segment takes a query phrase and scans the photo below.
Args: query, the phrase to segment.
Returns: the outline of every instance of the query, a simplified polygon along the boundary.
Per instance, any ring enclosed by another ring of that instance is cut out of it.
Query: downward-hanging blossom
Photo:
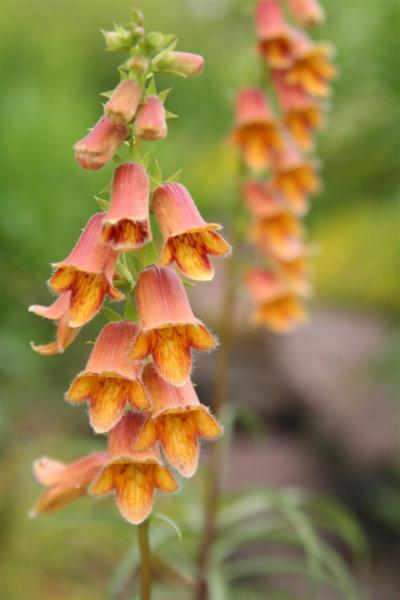
[[[250,241],[259,252],[262,266],[250,269],[244,278],[254,305],[254,320],[276,332],[289,332],[304,322],[306,314],[302,300],[311,294],[309,259],[310,252],[306,242],[305,228],[300,220],[309,210],[311,197],[321,190],[317,161],[303,152],[314,149],[314,132],[323,126],[326,105],[321,102],[330,95],[330,83],[337,74],[332,62],[333,52],[331,45],[321,42],[314,42],[300,27],[320,25],[324,20],[324,13],[317,0],[257,0],[255,8],[255,28],[258,50],[262,60],[263,80],[269,79],[280,113],[273,117],[269,109],[269,96],[264,88],[240,90],[237,98],[233,141],[238,145],[243,163],[248,168],[248,180],[242,188],[242,196],[251,217],[248,233]],[[297,28],[287,19],[287,14],[292,15],[296,22]],[[267,68],[268,77],[263,76]]]
[[[163,459],[184,476],[193,476],[198,464],[200,440],[215,440],[223,431],[206,406],[200,403],[190,379],[193,350],[210,352],[216,345],[216,340],[201,321],[195,317],[178,273],[169,266],[175,264],[186,277],[200,281],[213,279],[214,269],[209,257],[227,255],[231,246],[218,234],[222,226],[203,220],[188,189],[175,181],[163,181],[159,164],[149,168],[147,153],[142,153],[138,144],[164,139],[168,132],[167,119],[171,115],[165,107],[167,91],[158,93],[154,77],[160,72],[174,73],[188,77],[198,76],[205,66],[202,56],[175,50],[176,40],[157,32],[145,33],[140,13],[134,13],[134,21],[125,28],[120,26],[105,34],[107,50],[128,51],[130,56],[120,67],[121,81],[107,97],[102,116],[92,130],[74,146],[76,162],[84,169],[99,170],[114,160],[118,163],[109,185],[98,200],[103,211],[92,216],[71,253],[62,261],[56,263],[48,286],[58,296],[50,306],[31,306],[30,311],[57,324],[56,341],[42,345],[32,344],[34,350],[44,355],[63,352],[86,324],[102,311],[111,321],[103,327],[93,345],[84,370],[77,374],[66,393],[66,400],[73,405],[88,404],[90,423],[96,433],[108,434],[108,452],[93,453],[67,465],[46,456],[35,463],[34,469],[37,479],[48,488],[38,500],[32,514],[46,513],[63,507],[73,500],[88,493],[99,498],[113,492],[120,512],[130,523],[139,524],[151,513],[156,490],[170,493],[178,490],[175,478]],[[263,119],[267,119],[268,143],[274,145],[277,129],[264,106]],[[165,242],[160,250],[154,244],[150,211]],[[127,299],[123,315],[104,304]],[[120,155],[127,147],[129,156],[124,161]]]

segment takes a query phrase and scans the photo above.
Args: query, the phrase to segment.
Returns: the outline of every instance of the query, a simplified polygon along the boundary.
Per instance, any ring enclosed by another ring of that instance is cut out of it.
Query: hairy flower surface
[[[127,127],[120,125],[116,125],[110,120],[107,117],[103,116],[86,136],[76,143],[74,147],[76,160],[81,167],[88,170],[99,170],[109,163],[112,159],[116,151],[128,135],[128,131]]]
[[[125,296],[112,285],[114,271],[118,257],[117,253],[101,242],[100,237],[104,215],[103,213],[97,213],[90,219],[77,243],[68,257],[62,261],[53,264],[55,271],[50,279],[49,284],[52,290],[59,294],[70,292],[68,314],[68,326],[73,327],[80,327],[92,319],[99,311],[106,295],[115,300],[122,300]]]
[[[145,102],[139,109],[134,124],[134,134],[143,140],[152,141],[159,140],[165,138],[167,134],[166,112],[163,103],[158,96],[149,96],[145,101]]]
[[[288,84],[300,86],[304,91],[313,96],[320,98],[327,98],[330,94],[330,88],[329,84],[336,76],[336,70],[332,63],[333,48],[328,44],[324,43],[315,43],[302,31],[293,29],[292,34],[294,42],[294,60],[292,65],[287,69],[286,80]]]
[[[207,255],[218,256],[229,253],[231,249],[225,240],[214,231],[221,229],[220,225],[212,223],[205,223],[187,189],[182,184],[164,183],[156,189],[153,195],[152,208],[164,238],[164,246],[159,259],[160,265],[167,265],[175,261],[181,271],[191,279],[203,281],[210,280],[214,277],[214,269]]]
[[[289,85],[286,81],[287,76],[285,71],[274,71],[272,74],[272,80],[278,99],[283,111],[283,121],[287,128],[301,148],[308,150],[313,147],[313,142],[312,135],[315,130],[322,127],[323,123],[323,115],[322,108],[318,102],[305,92],[303,88],[297,85]]]
[[[68,465],[45,456],[35,461],[33,467],[35,475],[38,481],[48,488],[40,497],[30,514],[33,517],[39,514],[52,512],[64,507],[76,499],[86,494],[89,486],[92,482],[99,474],[106,460],[106,453],[101,452],[97,452],[88,455]]]
[[[156,446],[150,446],[144,450],[138,450],[134,447],[144,422],[143,416],[128,412],[108,435],[108,450],[107,461],[97,480],[91,485],[90,492],[95,496],[105,496],[112,492],[115,493],[117,506],[126,520],[134,524],[138,524],[145,520],[151,511],[154,500],[154,494],[156,489],[171,493],[177,490],[177,484],[171,472],[162,462],[160,453]]]
[[[147,419],[137,439],[136,448],[144,449],[159,441],[167,461],[185,477],[190,477],[195,473],[198,463],[200,450],[199,439],[214,440],[223,433],[221,428],[205,406],[200,404],[192,383],[188,381],[183,387],[175,387],[165,381],[157,372],[153,364],[149,364],[144,367],[143,379],[152,401],[152,407],[151,418]]]
[[[281,333],[288,333],[294,330],[306,320],[307,316],[301,299],[273,272],[257,268],[250,268],[246,275],[246,284],[255,304],[254,319],[256,323],[265,325],[274,332]]]
[[[101,332],[94,346],[84,371],[77,376],[72,383],[66,395],[66,399],[73,403],[80,403],[87,400],[90,406],[89,410],[90,422],[95,431],[99,433],[107,432],[114,427],[121,418],[124,410],[127,406],[140,410],[147,410],[151,406],[141,379],[142,364],[128,359],[128,353],[137,334],[138,328],[133,322],[118,322],[107,324]]]
[[[284,148],[275,156],[274,165],[274,173],[272,181],[272,187],[280,193],[297,215],[304,215],[308,209],[308,197],[315,194],[320,190],[321,184],[316,172],[316,168],[313,162],[304,158],[291,141],[285,140]]]
[[[141,360],[151,354],[158,372],[169,382],[175,385],[183,385],[187,380],[190,374],[192,365],[191,350],[208,351],[215,347],[216,341],[201,322],[194,316],[182,283],[175,271],[167,267],[160,267],[153,265],[141,272],[136,286],[136,297],[139,319],[140,331],[133,345],[130,357],[136,360]]]
[[[104,113],[113,124],[118,125],[128,125],[132,120],[136,113],[142,98],[142,88],[137,81],[129,80],[123,80],[117,87],[104,107]]]
[[[285,19],[279,0],[259,0],[256,6],[256,14],[255,16],[256,30],[259,51],[266,61],[271,67],[280,69],[288,67],[292,61],[293,44],[290,29]]]
[[[42,355],[48,356],[63,352],[73,341],[80,331],[79,327],[73,328],[69,326],[69,310],[71,293],[67,292],[59,296],[51,306],[33,305],[29,307],[29,311],[37,315],[50,320],[56,321],[57,325],[56,340],[48,344],[40,345],[31,343],[32,349]]]
[[[149,194],[150,188],[149,179],[143,166],[132,161],[119,166],[114,173],[111,192],[111,205],[104,218],[102,228],[101,239],[116,251],[121,252],[128,252],[139,248],[152,239],[149,217]]]
[[[257,88],[249,88],[241,91],[238,96],[236,102],[236,127],[232,137],[232,142],[240,148],[243,155],[243,159],[247,166],[252,169],[257,170],[263,169],[269,166],[274,153],[282,147],[282,140],[278,125],[268,105],[267,100],[263,91]]]
[[[298,23],[303,26],[313,26],[320,25],[324,22],[325,18],[324,12],[318,0],[288,0],[289,7],[291,12]]]
[[[303,226],[295,216],[287,212],[283,212],[273,217],[260,219],[254,222],[250,227],[250,238],[263,254],[267,257],[272,257],[283,261],[292,260],[299,257],[303,253],[304,247],[303,243],[304,233]]]

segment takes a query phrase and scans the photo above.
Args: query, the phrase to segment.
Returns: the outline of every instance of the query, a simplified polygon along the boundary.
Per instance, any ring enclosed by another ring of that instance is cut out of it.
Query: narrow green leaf
[[[166,110],[165,115],[166,113],[166,118],[168,119],[172,119],[179,118],[179,116],[174,113],[173,113],[170,111]]]
[[[108,211],[110,204],[110,202],[104,199],[97,196],[95,196],[95,199],[99,206],[102,211]]]
[[[103,306],[102,311],[102,312],[105,316],[110,322],[117,322],[123,320],[122,316],[114,310],[107,306]]]
[[[168,178],[167,181],[172,183],[179,182],[183,169],[180,169]]]
[[[159,93],[158,95],[160,99],[164,104],[169,94],[172,90],[174,88],[167,88]]]
[[[170,525],[177,535],[177,536],[181,541],[182,539],[182,534],[180,529],[176,522],[172,519],[163,513],[158,512],[156,513],[152,513],[152,517],[157,518],[165,522],[169,525]]]

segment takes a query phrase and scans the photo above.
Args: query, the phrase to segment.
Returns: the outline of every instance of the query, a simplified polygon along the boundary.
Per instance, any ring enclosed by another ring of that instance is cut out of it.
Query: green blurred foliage
[[[1,330],[0,369],[3,402],[0,407],[0,447],[3,453],[0,504],[2,583],[0,595],[8,600],[60,598],[83,600],[104,597],[110,566],[130,546],[134,532],[119,519],[111,502],[95,503],[86,500],[62,514],[35,522],[25,518],[39,490],[31,476],[29,464],[44,451],[70,461],[86,449],[93,450],[93,436],[80,410],[70,408],[60,399],[74,373],[80,369],[90,349],[83,341],[93,339],[104,316],[89,326],[67,354],[47,360],[32,353],[28,341],[44,342],[52,336],[51,325],[26,312],[29,304],[50,302],[45,282],[49,275],[49,263],[65,256],[95,208],[93,196],[104,187],[112,175],[112,165],[98,173],[80,171],[73,159],[72,146],[98,118],[102,109],[99,92],[111,89],[117,82],[118,55],[104,53],[100,29],[128,18],[131,1],[63,0],[2,0],[0,46],[2,70],[1,116],[0,231],[2,293],[0,297]],[[397,0],[325,2],[329,22],[317,35],[335,41],[341,78],[336,82],[329,127],[319,135],[325,190],[314,202],[309,221],[312,239],[322,245],[315,262],[317,297],[330,302],[395,312],[398,290],[395,271],[397,227],[398,131],[399,79],[397,38],[398,8]],[[232,124],[232,103],[236,87],[253,82],[259,70],[254,50],[250,0],[137,0],[136,5],[144,11],[148,27],[178,33],[180,49],[202,53],[208,62],[203,77],[191,81],[164,76],[163,87],[175,86],[166,105],[181,118],[169,121],[170,135],[155,150],[165,175],[183,168],[182,182],[189,186],[202,211],[224,223],[228,214],[236,162],[226,143]]]

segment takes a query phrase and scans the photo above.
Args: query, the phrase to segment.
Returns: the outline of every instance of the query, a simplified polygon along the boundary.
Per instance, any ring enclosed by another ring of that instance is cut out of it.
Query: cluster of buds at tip
[[[235,128],[230,140],[238,147],[247,172],[247,180],[242,190],[242,196],[251,218],[248,237],[262,259],[262,266],[249,269],[245,281],[254,305],[255,321],[277,332],[289,332],[304,322],[306,315],[302,301],[312,293],[309,263],[310,249],[307,245],[305,228],[300,219],[308,212],[310,198],[320,192],[319,163],[309,152],[314,150],[314,135],[325,123],[326,100],[331,94],[330,83],[337,74],[332,62],[333,50],[329,44],[314,41],[301,27],[320,25],[324,21],[325,15],[317,0],[257,0],[255,10],[255,28],[258,52],[261,57],[262,70],[267,69],[271,90],[262,87],[241,89],[236,99]],[[273,92],[278,114],[272,112],[269,91]]]
[[[96,170],[108,164],[126,140],[130,157],[116,166],[108,191],[108,200],[99,201],[103,210],[90,218],[73,250],[64,260],[54,263],[49,285],[56,298],[50,306],[30,306],[32,312],[57,324],[56,341],[42,345],[32,344],[33,349],[43,355],[60,354],[72,343],[77,335],[101,310],[106,301],[127,301],[123,316],[107,307],[103,312],[114,316],[101,330],[92,348],[85,367],[73,380],[65,395],[65,400],[76,407],[87,403],[90,424],[95,433],[108,435],[107,451],[90,454],[68,465],[47,457],[39,459],[34,465],[35,477],[47,488],[32,511],[32,515],[57,510],[86,493],[98,498],[114,492],[120,513],[131,523],[138,524],[151,513],[156,489],[170,494],[179,488],[172,470],[191,478],[198,465],[201,440],[214,440],[222,434],[222,429],[205,405],[200,403],[190,378],[194,352],[209,352],[218,342],[193,312],[179,273],[195,281],[211,280],[215,274],[210,258],[229,254],[230,246],[220,235],[221,226],[204,220],[188,190],[179,183],[157,181],[148,169],[148,160],[138,149],[138,140],[153,141],[165,138],[168,132],[164,104],[165,94],[158,94],[154,82],[154,74],[163,71],[188,76],[200,75],[205,61],[198,55],[175,51],[175,39],[157,32],[146,34],[141,13],[134,12],[132,24],[105,33],[107,50],[129,50],[130,56],[120,68],[122,79],[104,105],[104,113],[93,130],[74,146],[77,163],[85,169]],[[153,257],[147,258],[148,245],[153,241],[151,211],[164,243],[158,251],[153,244]],[[124,253],[138,253],[130,262]]]

